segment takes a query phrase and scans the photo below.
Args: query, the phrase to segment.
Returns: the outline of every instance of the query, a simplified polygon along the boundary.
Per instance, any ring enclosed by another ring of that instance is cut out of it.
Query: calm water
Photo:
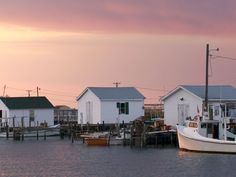
[[[73,144],[68,139],[62,140],[58,138],[54,138],[50,139],[37,141],[34,139],[31,140],[27,139],[23,142],[18,142],[11,140],[0,139],[0,176],[14,176],[18,177],[23,176],[37,176],[41,177],[45,176],[50,177],[54,176],[83,177],[170,177],[174,176],[179,177],[197,177],[201,176],[208,177],[221,177],[236,176],[236,155],[212,154],[206,154],[186,152],[180,151],[175,148],[167,148],[157,149],[153,148],[143,149],[132,149],[129,147],[116,146],[106,147],[88,147],[80,142],[76,142]]]

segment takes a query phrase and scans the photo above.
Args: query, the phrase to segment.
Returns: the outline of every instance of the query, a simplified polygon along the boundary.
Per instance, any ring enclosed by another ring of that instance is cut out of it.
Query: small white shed
[[[46,97],[1,97],[0,100],[0,123],[3,124],[8,121],[8,125],[11,126],[13,125],[13,117],[15,121],[15,126],[22,126],[22,120],[25,127],[31,126],[35,126],[37,123],[44,123],[45,120],[49,126],[54,124],[54,107]]]
[[[123,122],[127,123],[141,116],[144,116],[144,97],[136,88],[132,87],[87,87],[77,99],[78,105],[78,122],[83,124],[88,123],[93,124],[102,123],[104,120],[104,123],[115,123],[125,121]]]
[[[174,126],[177,124],[183,124],[186,119],[193,119],[197,115],[201,116],[205,100],[205,85],[181,85],[176,88],[163,97],[162,100],[164,103],[164,120],[166,125]],[[213,85],[208,87],[208,99],[209,103],[208,108],[208,114],[216,119],[218,119],[223,116],[219,114],[224,114],[224,116],[236,117],[236,88],[229,85]]]

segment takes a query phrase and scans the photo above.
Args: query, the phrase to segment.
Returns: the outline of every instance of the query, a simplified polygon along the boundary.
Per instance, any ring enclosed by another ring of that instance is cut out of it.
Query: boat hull
[[[182,149],[191,151],[206,152],[226,153],[236,153],[236,142],[234,141],[216,140],[218,139],[207,138],[200,135],[199,135],[197,131],[192,129],[193,130],[185,130],[187,129],[191,129],[191,128],[181,126],[177,126],[177,132],[179,144],[179,148]]]
[[[47,136],[45,137],[54,136],[59,136],[60,134],[60,129],[51,129],[49,130],[41,130],[35,131],[37,130],[31,131],[24,131],[24,133],[20,132],[16,133],[16,136],[22,136],[23,133],[24,137],[42,137]],[[7,137],[7,133],[5,132],[1,132],[0,134],[0,138],[5,138]],[[9,138],[13,138],[14,136],[13,137],[13,132],[9,132],[8,136]]]
[[[87,145],[91,145],[102,146],[108,146],[109,145],[109,141],[108,138],[104,138],[94,137],[88,137],[90,138],[86,138],[85,141]]]

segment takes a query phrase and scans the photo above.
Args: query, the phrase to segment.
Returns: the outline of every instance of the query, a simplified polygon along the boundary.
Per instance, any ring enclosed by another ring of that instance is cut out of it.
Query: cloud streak
[[[145,33],[172,34],[177,34],[216,35],[234,35],[236,29],[236,25],[234,23],[236,19],[236,11],[235,13],[236,3],[234,0],[221,0],[207,1],[201,0],[197,1],[191,0],[127,0],[112,1],[110,0],[51,0],[44,0],[37,1],[25,0],[17,1],[11,0],[0,0],[0,18],[2,23],[27,26],[47,30],[52,30],[71,31],[76,32],[80,31],[87,32],[92,32]]]

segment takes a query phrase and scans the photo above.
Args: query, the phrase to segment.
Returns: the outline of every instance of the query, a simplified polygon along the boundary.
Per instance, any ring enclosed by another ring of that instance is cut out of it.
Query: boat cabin
[[[194,119],[196,115],[203,116],[203,108],[205,97],[205,85],[181,85],[176,88],[163,97],[162,100],[164,103],[164,120],[166,125],[170,125],[174,128],[176,124],[183,125],[185,121]],[[236,127],[236,88],[229,85],[219,85],[213,86],[212,85],[208,87],[208,113],[207,115],[210,120],[222,121],[222,117],[227,117],[227,123],[232,127]]]

